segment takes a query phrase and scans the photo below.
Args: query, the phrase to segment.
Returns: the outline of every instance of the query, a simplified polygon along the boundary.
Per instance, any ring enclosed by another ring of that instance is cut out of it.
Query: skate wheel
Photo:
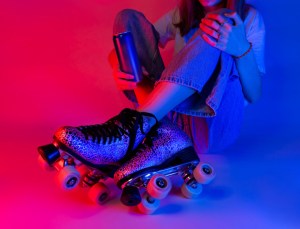
[[[196,167],[193,172],[193,174],[197,182],[201,184],[207,184],[211,182],[215,177],[215,172],[212,166],[206,163],[200,162]]]
[[[152,197],[146,192],[145,192],[140,203],[137,206],[138,209],[141,213],[146,214],[151,214],[158,208],[160,204],[160,200]]]
[[[181,191],[184,197],[188,198],[189,199],[194,199],[199,197],[202,191],[202,189],[203,189],[201,184],[199,183],[194,183],[196,184],[187,185],[185,182],[181,187]]]
[[[76,169],[74,166],[64,166],[59,172],[57,176],[57,181],[60,186],[65,190],[69,190],[73,189],[79,184],[80,178],[80,174]]]
[[[41,155],[40,154],[38,157],[38,163],[41,168],[46,171],[51,171],[55,169],[45,161]]]
[[[163,199],[167,196],[170,191],[172,187],[172,186],[171,182],[169,178],[163,175],[162,175],[157,174],[152,177],[147,185],[147,191],[151,197],[158,199]]]
[[[101,183],[97,183],[91,187],[88,193],[89,198],[95,203],[101,205],[107,201],[109,197],[109,194],[110,192],[108,188],[104,183],[100,182]]]
[[[122,203],[127,206],[134,206],[138,205],[141,201],[141,198],[140,193],[138,188],[134,186],[128,186],[124,187],[124,188],[122,192],[121,199],[121,201]]]

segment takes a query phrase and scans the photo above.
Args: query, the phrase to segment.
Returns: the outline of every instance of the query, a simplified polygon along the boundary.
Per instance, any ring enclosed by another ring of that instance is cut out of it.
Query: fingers
[[[213,29],[205,24],[204,23],[200,23],[200,29],[207,34],[216,39],[218,39],[220,34],[220,33],[215,30],[217,29]]]
[[[216,39],[211,36],[207,34],[204,33],[200,36],[202,36],[203,40],[213,47],[214,47],[222,51],[224,51],[226,47],[225,42],[226,44],[225,39],[227,38],[225,38],[220,35],[218,39]]]
[[[204,32],[217,39],[219,38],[220,34],[224,33],[226,31],[230,31],[232,26],[228,18],[223,15],[214,13],[208,13],[206,17],[205,18],[201,20],[200,27]]]
[[[208,13],[204,19],[200,22],[200,28],[203,32],[201,36],[202,36],[203,40],[213,47],[231,54],[236,40],[240,37],[241,30],[241,26],[243,26],[243,22],[239,16],[236,12],[228,12],[221,11],[223,12],[216,12]]]
[[[203,38],[205,41],[214,47],[216,47],[221,48],[223,41],[227,36],[228,38],[228,31],[229,33],[232,29],[230,24],[226,22],[222,23],[224,24],[220,24],[214,19],[203,19],[200,24],[200,29],[204,32],[205,36]],[[210,16],[214,17],[215,18],[219,18],[219,19],[223,16],[218,17],[218,14],[211,14]]]
[[[243,22],[242,20],[237,13],[237,12],[232,11],[234,12],[227,13],[221,14],[223,13],[209,13],[207,14],[202,22],[206,23],[209,26],[218,31],[218,29],[219,31],[221,26],[222,28],[224,24],[226,24],[230,26],[235,25],[243,24]],[[210,22],[214,20],[217,24]],[[208,20],[209,20],[211,21],[207,21]]]
[[[134,76],[130,74],[125,73],[119,70],[114,70],[114,77],[117,78],[125,80],[134,80]]]
[[[205,17],[206,19],[210,19],[215,21],[220,25],[225,24],[223,23],[227,22],[227,20],[225,16],[221,14],[215,13],[208,13]]]
[[[207,26],[216,31],[220,31],[218,30],[221,28],[221,24],[220,24],[214,20],[205,18],[204,17],[201,21],[200,25],[203,24]]]
[[[123,79],[116,79],[116,83],[119,90],[133,90],[137,87],[137,83],[132,81],[128,81]]]
[[[135,79],[134,78],[134,76],[130,74],[128,74],[116,69],[114,69],[113,73],[115,81],[119,90],[132,90],[136,88],[137,87],[137,83],[131,80]]]
[[[213,39],[209,36],[205,34],[203,34],[202,37],[207,43],[213,47],[216,47],[217,43],[218,42],[214,39]]]

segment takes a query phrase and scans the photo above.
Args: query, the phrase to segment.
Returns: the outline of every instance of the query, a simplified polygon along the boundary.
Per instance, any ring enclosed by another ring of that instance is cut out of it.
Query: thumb
[[[235,12],[225,13],[224,16],[226,16],[228,18],[232,19],[234,21],[234,25],[239,25],[243,23],[242,19],[241,19],[237,13],[238,12],[233,11]]]

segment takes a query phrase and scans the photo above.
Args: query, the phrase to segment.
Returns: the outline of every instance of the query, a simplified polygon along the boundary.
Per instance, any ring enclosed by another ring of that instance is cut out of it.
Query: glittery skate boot
[[[99,184],[100,180],[110,177],[112,178],[114,173],[119,166],[120,162],[128,157],[132,156],[133,151],[143,140],[148,132],[156,127],[158,123],[156,117],[152,114],[129,109],[124,109],[121,113],[102,124],[86,126],[72,127],[61,127],[54,135],[54,143],[39,147],[38,150],[40,155],[39,160],[44,167],[53,168],[59,171],[57,178],[60,185],[65,189],[73,189],[79,184],[83,184],[83,186],[96,186],[92,192],[92,199],[101,204],[108,196],[105,185],[101,183]]]
[[[194,198],[199,196],[202,190],[202,185],[210,182],[214,178],[215,173],[212,167],[208,164],[200,162],[199,158],[194,149],[191,141],[187,135],[174,124],[170,122],[166,117],[159,124],[157,129],[150,132],[144,141],[136,150],[136,154],[129,160],[124,163],[114,174],[114,181],[122,191],[121,202],[128,206],[133,206],[137,205],[139,210],[144,213],[150,214],[158,208],[160,199],[165,198],[171,189],[171,184],[169,176],[174,175],[183,176],[184,182],[181,189],[184,196],[188,198]],[[139,191],[145,187],[143,196],[142,198]]]

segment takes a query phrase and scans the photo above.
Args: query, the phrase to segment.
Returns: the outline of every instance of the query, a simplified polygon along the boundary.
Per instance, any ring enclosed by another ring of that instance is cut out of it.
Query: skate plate
[[[75,157],[58,144],[56,142],[43,146],[38,147],[39,157],[39,162],[42,167],[48,170],[57,170],[56,181],[63,190],[72,190],[79,186],[83,188],[88,189],[88,195],[92,201],[98,204],[102,204],[106,202],[109,198],[110,192],[108,188],[103,182],[110,177],[111,179],[118,166],[116,165],[95,165],[83,163],[82,161]]]

